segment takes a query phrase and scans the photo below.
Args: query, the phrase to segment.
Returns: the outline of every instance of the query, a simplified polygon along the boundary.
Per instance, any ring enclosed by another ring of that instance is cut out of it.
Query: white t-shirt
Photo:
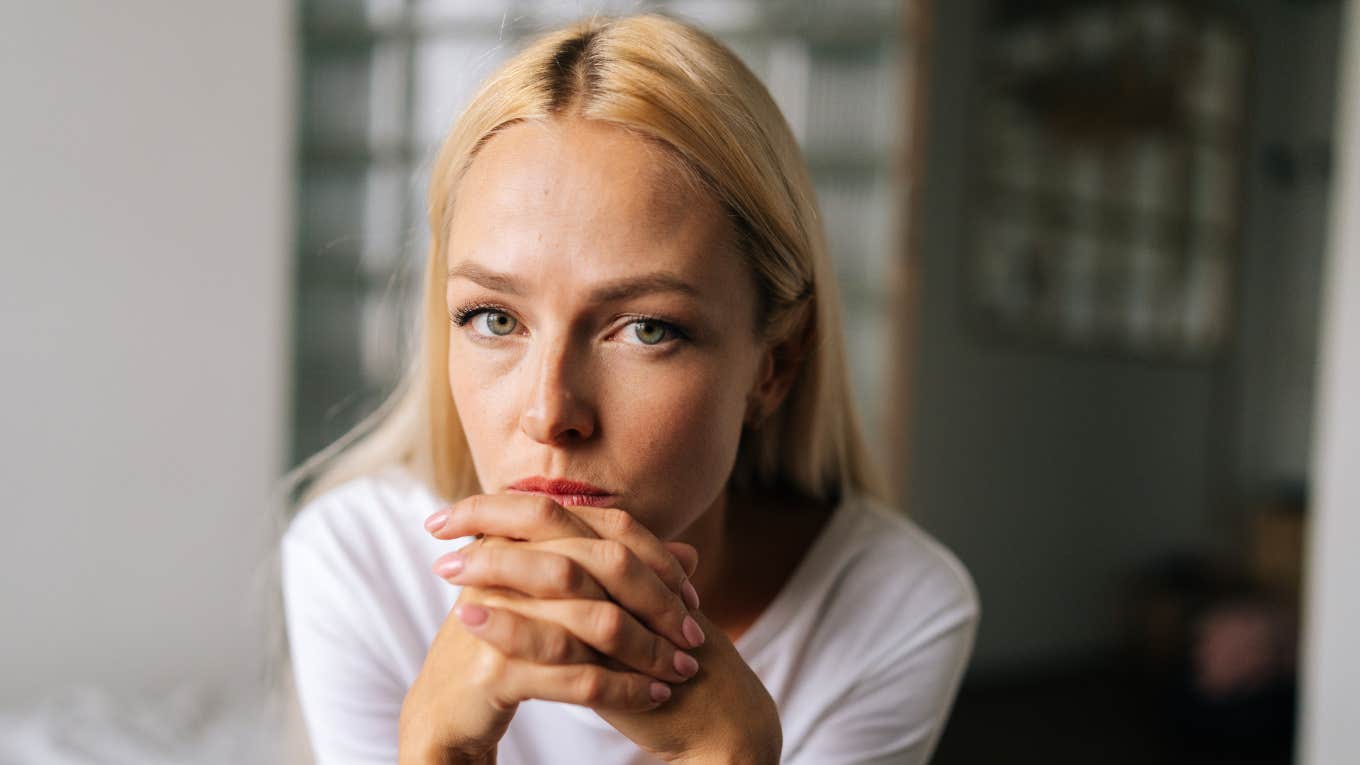
[[[778,703],[783,733],[783,761],[786,765],[911,764],[927,762],[941,731],[972,648],[980,608],[972,580],[953,555],[906,518],[865,499],[850,497],[841,503],[779,594],[734,645]],[[300,511],[283,538],[283,589],[296,687],[318,763],[396,763],[398,721],[403,698],[419,672],[429,646],[457,598],[459,590],[430,571],[434,558],[467,542],[435,540],[423,528],[423,519],[442,506],[432,493],[407,472],[392,468],[381,475],[355,479],[321,496]],[[656,762],[587,708],[536,700],[521,704],[497,752],[503,765],[546,763],[619,765]]]

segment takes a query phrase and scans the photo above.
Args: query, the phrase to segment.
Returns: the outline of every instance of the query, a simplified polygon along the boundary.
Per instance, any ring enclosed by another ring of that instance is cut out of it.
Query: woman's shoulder
[[[974,581],[967,569],[952,551],[895,507],[881,500],[866,496],[849,498],[840,509],[842,513],[839,544],[841,564],[837,573],[841,599],[880,614],[879,618],[901,622],[945,624],[955,627],[978,620],[980,612],[979,598]]]
[[[452,588],[432,574],[428,567],[447,544],[424,532],[422,520],[439,505],[435,495],[404,468],[388,468],[344,481],[301,505],[280,541],[282,595],[294,664],[320,692],[397,700],[417,674],[427,648],[452,603]],[[347,671],[336,676],[334,668],[343,665]]]
[[[351,478],[330,488],[302,505],[291,520],[284,534],[284,546],[308,546],[329,545],[343,540],[349,549],[364,543],[379,543],[386,537],[411,535],[420,530],[422,519],[437,509],[440,504],[437,498],[410,469],[400,465],[391,465],[370,473]]]
[[[775,673],[789,650],[808,659],[795,667],[801,675],[829,678],[852,685],[887,672],[905,671],[944,649],[955,657],[967,655],[980,618],[979,598],[971,575],[953,552],[893,506],[868,496],[851,494],[842,499],[804,560],[766,616],[742,640],[740,646],[749,659],[769,662]],[[788,680],[794,687],[806,681]]]

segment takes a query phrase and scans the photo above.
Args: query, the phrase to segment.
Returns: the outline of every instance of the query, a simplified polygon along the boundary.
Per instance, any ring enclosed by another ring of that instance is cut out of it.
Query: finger
[[[687,543],[675,542],[665,542],[665,547],[674,555],[686,573],[686,580],[682,583],[681,595],[688,608],[697,611],[700,607],[700,598],[692,582],[692,578],[698,564],[698,554],[697,549]]]
[[[690,648],[696,647],[702,643],[702,631],[690,615],[682,598],[666,587],[652,570],[623,543],[609,539],[570,538],[533,543],[535,549],[551,551],[570,559],[596,583],[614,601],[652,630],[679,645]]]
[[[668,541],[662,544],[677,560],[687,577],[692,577],[697,569],[698,561],[698,550],[688,543]]]
[[[503,545],[476,545],[443,555],[432,564],[435,573],[453,584],[478,587],[497,587],[514,590],[533,597],[561,599],[604,599],[609,597],[592,575],[571,557],[553,551],[528,547],[522,543]]]
[[[698,664],[694,657],[676,648],[675,644],[651,631],[615,603],[601,600],[555,600],[507,599],[491,594],[482,603],[488,607],[512,610],[526,618],[552,622],[564,628],[588,647],[633,669],[659,679],[682,683],[698,672]]]
[[[653,533],[626,511],[612,508],[580,507],[574,506],[567,511],[589,526],[597,537],[618,541],[627,546],[640,559],[652,569],[666,586],[681,597],[686,597],[687,573],[671,551],[667,549]],[[698,608],[696,601],[692,608]]]
[[[458,604],[453,610],[468,631],[490,644],[506,656],[538,664],[571,664],[596,662],[599,655],[559,625],[545,621],[528,619],[510,610],[492,608],[476,603]]]
[[[611,671],[594,664],[550,665],[521,662],[511,662],[501,681],[507,693],[519,700],[539,699],[574,704],[591,708],[624,711],[646,711],[656,708],[670,698],[672,692],[669,686],[650,677],[636,673]]]
[[[439,539],[451,539],[474,535],[493,535],[518,540],[536,540],[578,536],[595,537],[595,533],[588,525],[547,496],[529,494],[481,494],[467,497],[450,507],[432,514],[426,521],[426,530]]]

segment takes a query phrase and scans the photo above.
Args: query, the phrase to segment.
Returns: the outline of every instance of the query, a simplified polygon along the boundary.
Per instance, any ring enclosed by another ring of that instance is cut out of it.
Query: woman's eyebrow
[[[666,272],[655,272],[636,276],[625,277],[605,282],[592,288],[590,295],[591,302],[601,303],[616,302],[658,292],[677,292],[693,297],[699,297],[698,289],[677,275]],[[511,274],[493,271],[475,263],[464,262],[451,267],[448,272],[448,279],[463,278],[495,291],[518,296],[524,292],[518,279]]]
[[[699,297],[699,290],[676,275],[664,272],[655,272],[634,277],[626,277],[603,283],[593,288],[591,292],[591,302],[605,303],[622,301],[642,295],[660,292],[678,292],[691,297]]]
[[[449,268],[447,276],[449,281],[460,278],[469,280],[491,290],[517,296],[522,294],[516,278],[509,274],[492,271],[474,263],[463,262]]]

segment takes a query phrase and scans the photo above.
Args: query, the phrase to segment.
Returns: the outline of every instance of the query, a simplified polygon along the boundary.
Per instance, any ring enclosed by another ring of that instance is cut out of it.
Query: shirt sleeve
[[[363,585],[356,566],[345,558],[344,549],[319,533],[299,534],[295,526],[282,540],[282,585],[290,653],[298,699],[317,765],[389,765],[397,761],[398,723],[405,690],[362,629],[360,589]]]
[[[966,573],[951,604],[931,616],[912,640],[886,651],[880,659],[866,664],[863,672],[841,699],[829,706],[802,747],[785,760],[786,765],[924,765],[929,761],[945,724],[971,653],[979,617],[978,598]]]

